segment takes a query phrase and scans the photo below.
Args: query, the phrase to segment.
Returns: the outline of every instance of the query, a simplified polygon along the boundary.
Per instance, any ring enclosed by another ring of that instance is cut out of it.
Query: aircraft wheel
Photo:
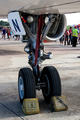
[[[42,71],[41,78],[41,80],[43,83],[44,81],[46,86],[42,88],[42,92],[45,100],[47,103],[50,103],[51,97],[54,96],[60,96],[61,94],[61,83],[60,78],[58,72],[55,67],[51,66],[46,66],[48,67],[44,67]]]
[[[19,94],[20,102],[23,103],[23,100],[26,98],[35,98],[36,97],[36,93],[35,80],[33,73],[30,68],[23,68],[21,69],[20,69],[18,77],[18,88]]]

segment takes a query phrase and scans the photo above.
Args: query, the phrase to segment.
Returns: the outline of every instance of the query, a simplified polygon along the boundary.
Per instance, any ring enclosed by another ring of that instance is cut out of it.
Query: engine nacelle
[[[53,22],[52,26],[51,26],[49,31],[45,39],[47,41],[53,42],[61,38],[64,33],[66,29],[67,22],[66,17],[64,14],[61,14],[59,18],[54,21],[56,22]]]

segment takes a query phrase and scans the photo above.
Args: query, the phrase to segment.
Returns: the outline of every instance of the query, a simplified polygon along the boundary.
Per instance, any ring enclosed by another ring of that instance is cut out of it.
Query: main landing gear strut
[[[37,37],[37,41],[36,39],[35,26],[36,18],[34,21],[32,26],[32,32],[28,25],[23,21],[24,26],[29,37],[30,38],[27,44],[24,49],[29,55],[29,60],[28,62],[32,68],[32,70],[29,68],[21,68],[19,72],[18,79],[18,87],[20,100],[21,104],[25,98],[35,98],[36,96],[36,89],[40,90],[41,88],[45,100],[48,104],[50,101],[52,96],[60,96],[61,94],[61,85],[60,78],[58,72],[55,67],[51,66],[48,66],[44,67],[41,71],[41,63],[46,59],[51,59],[52,57],[52,53],[50,52],[46,54],[44,52],[44,48],[43,41],[49,30],[51,26],[55,20],[54,16],[51,13],[49,16],[49,20],[46,26],[43,31],[42,29],[44,25],[44,21],[43,16],[38,16],[38,24]]]

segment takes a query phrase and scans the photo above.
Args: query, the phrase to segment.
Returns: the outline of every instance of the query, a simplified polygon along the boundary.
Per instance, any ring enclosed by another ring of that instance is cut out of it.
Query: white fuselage
[[[58,12],[62,14],[66,13],[79,12],[80,10],[80,0],[0,0],[0,16],[4,17],[8,15],[7,14],[11,11],[23,11],[27,13],[36,14],[41,14],[54,13],[58,13]]]

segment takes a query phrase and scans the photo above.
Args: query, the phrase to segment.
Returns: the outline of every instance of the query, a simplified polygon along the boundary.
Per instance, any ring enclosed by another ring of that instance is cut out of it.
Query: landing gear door
[[[8,14],[8,20],[14,35],[25,35],[26,33],[24,28],[20,17],[19,12],[12,12]]]

